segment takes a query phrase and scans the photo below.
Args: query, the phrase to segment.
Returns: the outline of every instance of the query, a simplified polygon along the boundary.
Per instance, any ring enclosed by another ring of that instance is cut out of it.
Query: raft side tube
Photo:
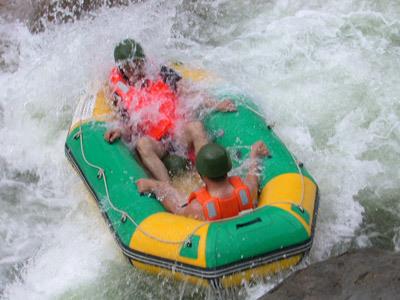
[[[139,160],[119,141],[112,144],[105,142],[103,136],[109,115],[103,94],[99,93],[93,109],[94,115],[71,126],[65,146],[66,154],[96,200],[123,253],[138,267],[150,270],[168,270],[173,274],[179,274],[203,280],[213,286],[227,286],[240,283],[241,278],[250,278],[253,272],[262,274],[286,268],[299,262],[302,256],[309,251],[312,245],[318,205],[318,189],[314,180],[304,167],[299,167],[293,156],[279,138],[254,109],[245,103],[251,100],[241,95],[231,95],[239,110],[234,113],[212,112],[204,121],[206,129],[214,137],[216,142],[228,148],[233,159],[234,167],[240,166],[248,157],[251,145],[256,141],[262,139],[271,151],[271,157],[263,160],[263,169],[261,179],[262,190],[259,201],[259,208],[248,214],[231,219],[210,223],[198,221],[165,212],[164,207],[154,198],[140,195],[135,184],[136,180],[148,176]],[[113,208],[107,196],[107,190],[113,206],[126,212],[134,221],[123,219],[121,213]],[[99,176],[99,170],[89,164],[97,165],[104,171],[105,177]],[[90,163],[86,164],[83,152]],[[105,189],[105,178],[108,189]]]

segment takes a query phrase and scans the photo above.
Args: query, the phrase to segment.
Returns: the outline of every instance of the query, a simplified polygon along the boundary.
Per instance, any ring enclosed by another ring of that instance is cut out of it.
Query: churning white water
[[[123,257],[95,205],[90,201],[80,180],[72,170],[64,156],[64,143],[73,112],[80,95],[96,90],[101,86],[113,64],[113,48],[118,41],[131,36],[141,42],[148,56],[159,62],[178,60],[210,70],[237,86],[254,98],[269,121],[275,122],[275,130],[314,176],[320,187],[320,204],[316,235],[309,262],[320,261],[350,248],[373,246],[400,251],[400,4],[394,1],[300,1],[280,0],[272,1],[230,0],[208,1],[163,0],[133,4],[127,7],[102,9],[92,13],[95,17],[57,26],[49,25],[44,33],[32,34],[23,23],[0,17],[0,297],[7,299],[98,299],[216,297],[213,293],[199,288],[144,274],[133,269]],[[231,292],[226,298],[236,297],[254,299],[273,286],[279,276]]]

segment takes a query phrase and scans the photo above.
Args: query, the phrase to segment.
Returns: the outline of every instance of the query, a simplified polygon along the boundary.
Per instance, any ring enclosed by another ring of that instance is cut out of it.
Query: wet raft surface
[[[292,205],[293,214],[275,206],[265,206],[249,214],[230,220],[201,225],[201,222],[163,213],[165,210],[158,200],[138,193],[135,183],[137,179],[147,176],[140,163],[121,142],[110,145],[104,141],[105,123],[97,122],[89,122],[71,131],[66,144],[66,151],[95,197],[118,242],[126,254],[130,251],[149,251],[153,255],[166,255],[166,259],[211,270],[228,267],[239,262],[249,262],[240,268],[232,268],[229,272],[239,271],[250,267],[253,259],[262,258],[273,253],[280,254],[275,259],[286,257],[284,252],[296,248],[296,252],[287,252],[288,256],[298,254],[307,250],[311,246],[312,232],[305,229],[299,219],[311,226],[313,212],[301,212]],[[248,157],[251,145],[258,140],[263,140],[270,150],[272,156],[263,160],[262,186],[281,175],[298,173],[298,168],[291,154],[279,139],[252,107],[252,103],[242,96],[234,95],[222,95],[221,98],[229,97],[235,101],[239,110],[234,113],[211,113],[204,121],[207,130],[216,142],[227,147],[233,159],[234,167],[238,167],[245,162]],[[157,228],[148,228],[155,236],[170,241],[177,241],[177,234],[169,231],[183,231],[179,236],[180,240],[190,237],[192,242],[188,245],[177,245],[170,247],[166,245],[164,250],[159,253],[157,249],[164,244],[148,240],[144,232],[138,232],[136,225],[158,216],[165,218],[167,223]],[[108,199],[104,180],[99,174],[98,170],[85,163],[82,153],[82,147],[88,161],[101,167],[104,171],[111,203]],[[121,208],[134,220],[135,224],[130,220],[122,221],[120,212],[111,206]],[[315,182],[303,167],[303,173],[309,182]],[[178,220],[183,224],[173,229]],[[213,276],[222,275],[216,271]],[[82,129],[82,135],[76,134]],[[292,188],[288,182],[288,189]],[[316,196],[314,191],[312,197]],[[282,199],[288,201],[292,199]]]

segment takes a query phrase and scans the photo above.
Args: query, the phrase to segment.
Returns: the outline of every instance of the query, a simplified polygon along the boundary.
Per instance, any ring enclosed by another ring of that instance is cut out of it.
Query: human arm
[[[104,139],[110,144],[116,141],[120,138],[123,137],[125,140],[130,141],[132,132],[132,128],[127,124],[129,120],[129,115],[126,109],[124,109],[121,103],[122,102],[121,98],[115,91],[112,87],[111,84],[107,84],[105,88],[105,93],[109,106],[113,109],[114,113],[113,119],[114,119],[113,125],[106,131],[104,135]]]
[[[250,164],[248,173],[245,181],[250,190],[253,199],[256,199],[258,191],[259,183],[259,170],[261,159],[266,156],[269,155],[269,151],[264,142],[258,141],[252,145],[250,155]]]
[[[191,82],[186,80],[181,80],[178,87],[177,92],[178,98],[182,100],[183,108],[187,108],[188,112],[193,112],[196,118],[200,117],[204,114],[208,114],[212,110],[223,112],[232,112],[237,111],[236,105],[232,100],[227,98],[222,100],[218,100],[213,97],[208,93],[202,87]]]
[[[121,127],[120,127],[109,129],[105,132],[104,137],[104,138],[107,142],[111,144],[113,143],[122,137],[125,140],[129,142],[131,138],[133,131],[131,126],[123,126]]]
[[[225,112],[233,112],[237,111],[237,108],[234,102],[230,99],[225,99],[221,101],[216,101],[216,100],[209,97],[206,97],[204,101],[203,106],[208,109],[215,109],[216,111]]]
[[[153,192],[156,196],[161,202],[166,209],[174,214],[193,218],[195,219],[204,220],[204,216],[201,205],[197,201],[193,201],[186,205],[181,205],[182,201],[185,197],[168,183],[160,181],[153,179],[140,179],[136,182],[139,192]]]

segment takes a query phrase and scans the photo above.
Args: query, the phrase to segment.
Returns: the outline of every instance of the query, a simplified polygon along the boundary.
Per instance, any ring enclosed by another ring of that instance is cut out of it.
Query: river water
[[[64,142],[79,96],[100,87],[113,63],[113,46],[123,38],[132,37],[141,42],[148,56],[158,62],[179,60],[214,72],[253,97],[269,120],[275,122],[275,130],[314,176],[320,187],[321,196],[315,243],[306,264],[319,261],[352,248],[373,246],[400,252],[400,5],[397,1],[283,0],[270,1],[232,0],[204,1],[168,0],[151,1],[119,7],[98,9],[77,21],[59,25],[46,24],[44,32],[33,34],[27,25],[24,1],[14,1],[18,7],[0,4],[0,200],[0,299],[124,299],[227,298],[254,299],[266,292],[286,274],[271,278],[219,295],[204,289],[144,274],[132,268],[122,255],[97,209],[88,199],[81,181],[72,170],[64,156]]]

